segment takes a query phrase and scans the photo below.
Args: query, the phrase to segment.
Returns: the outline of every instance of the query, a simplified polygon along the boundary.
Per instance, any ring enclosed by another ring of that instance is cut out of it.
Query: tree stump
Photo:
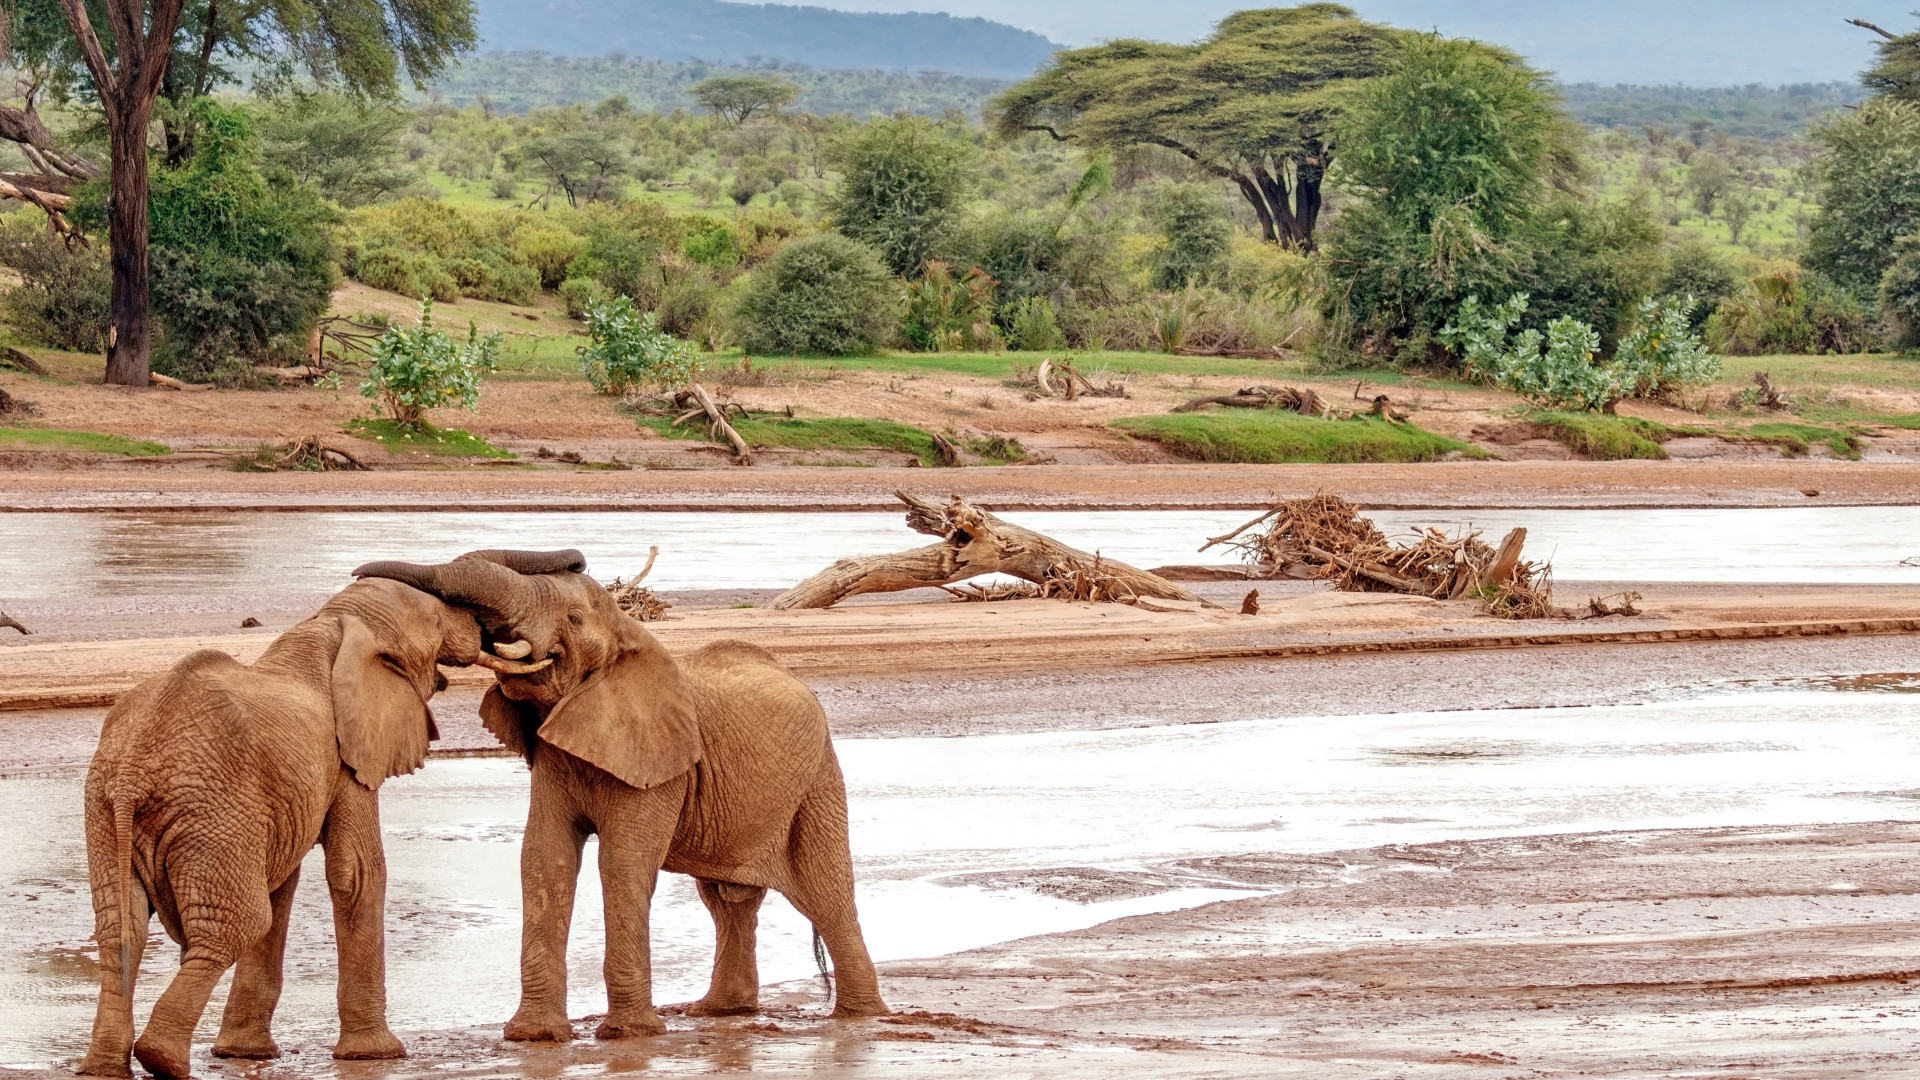
[[[902,492],[895,493],[907,507],[907,522],[915,531],[944,538],[940,543],[896,554],[842,559],[773,600],[774,609],[827,608],[852,595],[944,586],[987,574],[1002,573],[1044,586],[1071,578],[1074,596],[1090,588],[1104,597],[1126,602],[1140,597],[1205,603],[1174,583],[1128,565],[1075,549],[1037,532],[1009,524],[955,496],[945,506]]]

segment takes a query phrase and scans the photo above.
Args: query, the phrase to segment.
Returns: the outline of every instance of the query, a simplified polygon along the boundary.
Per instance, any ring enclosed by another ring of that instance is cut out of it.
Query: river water
[[[603,579],[637,572],[652,544],[662,551],[648,584],[661,589],[780,588],[796,583],[842,557],[896,551],[932,542],[907,528],[901,514],[666,512],[534,513],[331,513],[237,512],[156,514],[0,513],[0,600],[327,590],[345,585],[352,567],[376,558],[440,561],[479,547],[580,548]],[[1390,535],[1425,525],[1483,530],[1491,542],[1517,524],[1529,528],[1528,557],[1550,558],[1561,580],[1886,583],[1920,581],[1920,506],[1764,509],[1376,512],[1370,515]],[[1227,532],[1253,516],[1245,511],[1009,512],[1006,519],[1136,566],[1232,561],[1230,554],[1196,552],[1205,538]],[[47,573],[50,554],[62,572]]]
[[[1149,884],[1130,898],[1080,903],[975,875],[1090,866],[1124,878],[1163,860],[1254,851],[1327,852],[1394,842],[1628,828],[1833,823],[1912,817],[1920,805],[1920,682],[1903,680],[1704,690],[1692,697],[1646,705],[1323,717],[1220,717],[1222,722],[1112,731],[842,741],[863,924],[878,961],[926,956],[1249,893],[1199,878]],[[389,866],[389,984],[396,1031],[503,1022],[517,1002],[518,846],[528,779],[515,760],[438,760],[382,789]],[[67,1061],[83,1049],[95,992],[77,778],[0,781],[0,818],[34,826],[0,831],[0,889],[10,916],[0,924],[0,1065]],[[308,861],[294,918],[286,994],[276,1028],[284,1047],[327,1045],[334,1029],[330,923],[318,852]],[[711,926],[687,879],[665,875],[653,909],[656,994],[663,1003],[700,993],[711,956]],[[590,845],[572,940],[572,1014],[604,1010],[599,970],[602,920]],[[807,926],[782,900],[768,899],[759,953],[766,982],[812,974]],[[154,951],[140,984],[142,1017],[175,964],[171,946]],[[224,991],[208,1010],[202,1045],[211,1039]]]

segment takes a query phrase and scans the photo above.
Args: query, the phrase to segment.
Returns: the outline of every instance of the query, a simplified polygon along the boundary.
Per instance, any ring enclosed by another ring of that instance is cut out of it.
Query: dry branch
[[[310,435],[286,442],[272,464],[274,470],[290,469],[370,471],[369,466],[349,450],[327,442],[317,435]]]
[[[1210,404],[1232,407],[1282,409],[1329,419],[1334,415],[1334,409],[1311,389],[1257,385],[1240,389],[1234,395],[1219,395],[1196,398],[1174,408],[1173,413],[1195,412]]]
[[[32,635],[32,631],[3,612],[0,612],[0,628],[11,628],[23,635]]]
[[[647,561],[639,573],[626,582],[617,577],[605,587],[619,609],[637,621],[646,622],[663,620],[672,604],[658,597],[650,588],[643,587],[641,583],[649,574],[657,557],[659,549],[657,545],[650,547]]]
[[[724,411],[718,408],[700,384],[689,382],[688,391],[700,406],[714,431],[724,436],[734,448],[737,464],[751,465],[753,460],[751,449],[745,441],[726,420]]]
[[[12,347],[0,348],[0,366],[10,367],[31,374],[44,376],[48,374],[47,369],[22,350]]]
[[[966,464],[958,446],[950,440],[938,433],[931,433],[932,440],[941,457],[943,464],[948,467],[962,467]]]
[[[949,585],[996,572],[1022,579],[1037,591],[1016,594],[1124,602],[1147,598],[1203,602],[1187,590],[1145,571],[1064,545],[1044,535],[1003,521],[955,496],[945,506],[901,492],[895,494],[907,507],[907,524],[918,532],[943,538],[942,542],[902,553],[842,559],[778,597],[771,605],[775,609],[827,608],[852,595]],[[976,595],[956,594],[975,599],[1005,599],[1013,593],[975,590]]]
[[[1258,577],[1326,578],[1349,591],[1391,591],[1442,599],[1480,598],[1494,615],[1519,618],[1552,616],[1550,569],[1520,560],[1527,530],[1519,527],[1508,533],[1496,550],[1480,540],[1478,531],[1451,537],[1436,529],[1422,529],[1411,545],[1394,545],[1350,503],[1323,492],[1313,497],[1286,501],[1228,534],[1208,539],[1201,552],[1218,545],[1239,549]]]

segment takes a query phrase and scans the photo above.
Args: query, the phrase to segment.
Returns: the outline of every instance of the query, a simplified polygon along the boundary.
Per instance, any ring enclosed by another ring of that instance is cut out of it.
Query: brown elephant
[[[564,572],[529,574],[501,565],[498,553],[480,552],[435,566],[382,562],[360,567],[355,575],[392,578],[474,611],[481,625],[485,661],[498,675],[480,707],[484,724],[503,744],[525,756],[531,771],[531,805],[522,850],[522,999],[504,1034],[513,1040],[565,1040],[574,1035],[566,1010],[566,944],[584,841],[597,832],[606,925],[605,975],[609,1012],[594,1034],[603,1039],[656,1034],[666,1029],[652,1002],[648,913],[659,869],[691,875],[716,924],[713,982],[690,1011],[698,1016],[756,1012],[759,986],[755,948],[758,909],[769,887],[785,895],[822,937],[836,968],[835,1016],[865,1016],[887,1012],[857,919],[844,785],[823,712],[812,692],[761,648],[741,642],[713,643],[678,661],[584,572],[584,559],[570,551],[505,559],[522,568],[541,561],[569,564]]]
[[[348,586],[309,618],[276,638],[250,667],[219,651],[199,651],[121,695],[107,717],[85,784],[85,825],[101,972],[98,1008],[82,1075],[128,1076],[130,1051],[157,1077],[187,1076],[191,1036],[218,980],[229,966],[238,964],[213,1054],[264,1059],[278,1055],[269,1027],[279,997],[289,913],[303,858],[318,842],[324,849],[338,948],[339,1058],[392,1058],[406,1053],[386,1024],[383,916],[386,877],[376,794],[384,779],[418,769],[436,732],[426,701],[446,683],[435,664],[471,665],[481,650],[471,615],[394,581],[365,581]],[[135,1043],[132,992],[153,911],[183,950],[180,966]]]

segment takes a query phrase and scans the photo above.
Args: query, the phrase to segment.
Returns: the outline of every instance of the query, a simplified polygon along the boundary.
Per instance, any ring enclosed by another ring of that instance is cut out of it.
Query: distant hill
[[[849,113],[860,118],[901,112],[938,117],[953,109],[977,119],[986,100],[1009,85],[1002,79],[865,69],[825,71],[792,64],[776,68],[724,66],[698,61],[667,61],[620,57],[564,58],[541,52],[488,53],[464,59],[429,89],[454,105],[470,106],[483,96],[497,108],[520,114],[538,106],[594,103],[621,94],[638,110],[698,109],[690,93],[694,84],[712,75],[775,74],[800,86],[795,108],[817,114]]]
[[[567,57],[602,57],[615,54],[672,61],[700,60],[722,65],[796,63],[819,69],[874,69],[906,72],[935,71],[965,76],[1017,79],[1028,75],[1059,47],[1039,34],[983,19],[920,13],[882,14],[835,11],[819,7],[732,3],[721,0],[478,0],[482,49],[516,52],[539,51]]]
[[[1858,84],[1831,83],[1772,86],[1716,87],[1601,85],[1588,83],[1559,86],[1564,108],[1576,119],[1595,128],[1664,126],[1678,134],[1687,134],[1695,127],[1737,137],[1747,136],[1768,140],[1803,134],[1812,122],[1864,99],[1866,93]]]

